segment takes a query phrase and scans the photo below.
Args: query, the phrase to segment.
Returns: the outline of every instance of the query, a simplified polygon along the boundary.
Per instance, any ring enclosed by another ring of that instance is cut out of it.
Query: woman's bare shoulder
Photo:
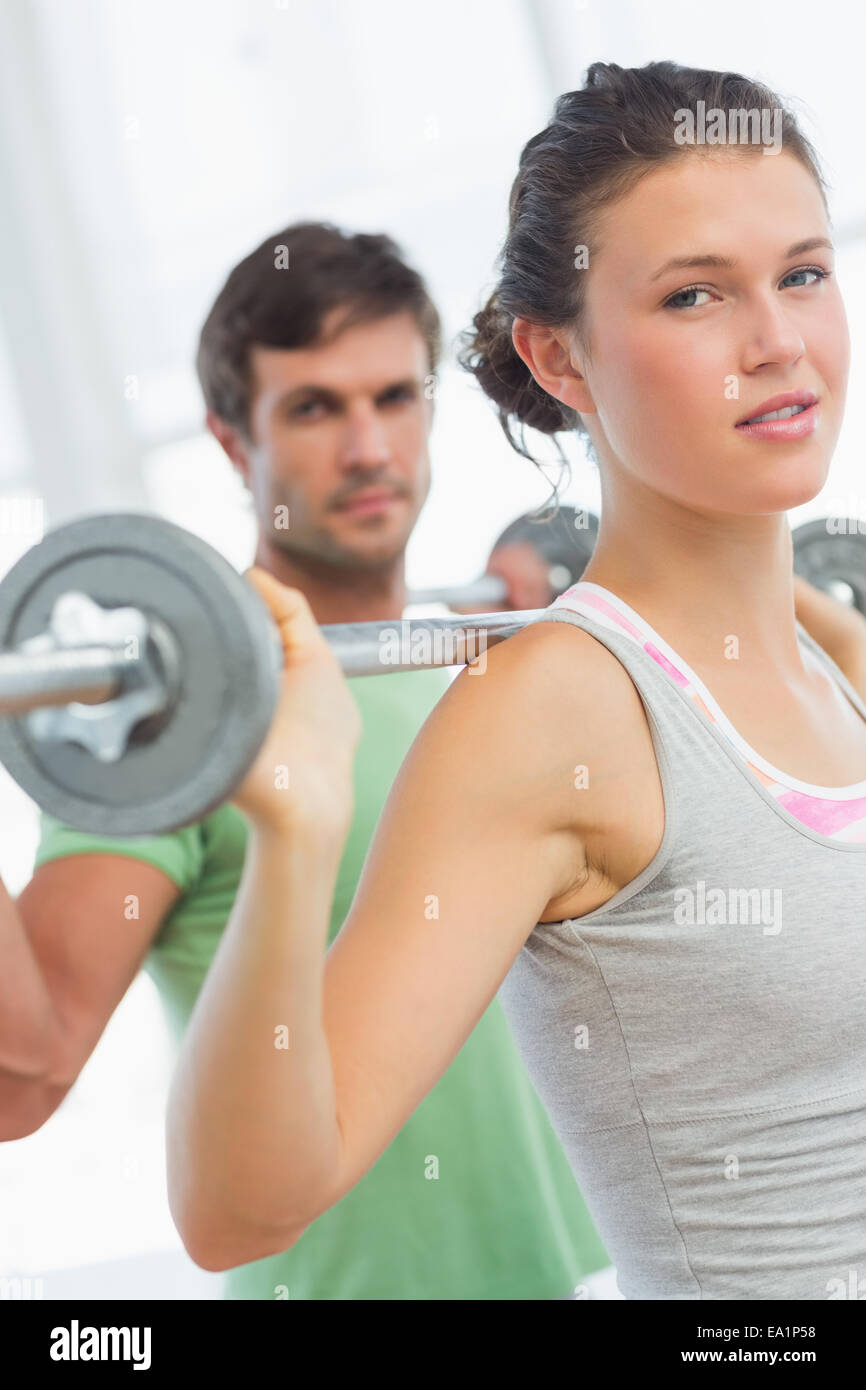
[[[603,643],[579,626],[566,622],[542,620],[534,623],[486,652],[481,662],[461,672],[448,691],[452,699],[468,709],[474,702],[497,727],[496,714],[501,710],[507,714],[524,713],[526,721],[559,716],[569,723],[577,714],[587,727],[602,729],[630,711],[639,714],[642,704],[626,668]]]
[[[510,653],[515,661],[541,660],[565,674],[584,672],[591,682],[588,688],[591,692],[600,685],[605,688],[619,685],[622,690],[631,684],[630,678],[621,663],[605,645],[585,629],[569,621],[551,618],[534,622],[495,649],[496,653]]]
[[[583,629],[570,623],[539,621],[487,651],[481,661],[459,673],[427,722],[427,738],[441,739],[443,749],[455,750],[487,785],[488,795],[506,800],[519,793],[525,805],[535,790],[558,820],[556,788],[562,789],[562,804],[574,814],[574,769],[578,765],[596,768],[599,794],[581,798],[582,812],[591,817],[599,816],[601,791],[633,751],[632,737],[642,738],[647,726],[641,700],[626,670],[609,649]]]

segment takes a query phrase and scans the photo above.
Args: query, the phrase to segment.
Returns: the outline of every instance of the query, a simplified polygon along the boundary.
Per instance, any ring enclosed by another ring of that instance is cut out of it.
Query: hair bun
[[[473,319],[472,326],[461,335],[462,347],[458,355],[459,365],[473,374],[487,396],[495,403],[500,422],[509,438],[508,422],[511,418],[549,435],[574,427],[576,414],[539,386],[529,369],[514,347],[512,336],[512,317],[503,312],[495,291]]]

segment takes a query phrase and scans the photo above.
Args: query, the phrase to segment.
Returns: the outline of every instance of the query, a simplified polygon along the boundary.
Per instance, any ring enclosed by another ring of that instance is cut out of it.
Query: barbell
[[[22,556],[0,583],[0,759],[16,782],[46,811],[75,828],[101,835],[129,836],[165,833],[202,818],[228,798],[256,756],[273,717],[283,659],[281,642],[265,603],[225,558],[200,538],[163,518],[142,514],[109,514],[78,520],[57,528]],[[522,612],[331,625],[321,628],[347,677],[465,664],[523,627],[544,609]],[[554,532],[548,524],[521,517],[496,544],[530,538],[565,589],[580,575],[592,549],[585,540],[593,521],[569,508]],[[483,601],[479,584],[435,592],[437,601]]]
[[[547,564],[548,603],[574,584],[586,568],[595,546],[599,527],[598,517],[590,511],[561,505],[551,518],[526,515],[520,517],[506,528],[494,543],[493,550],[512,544],[529,543]],[[440,603],[466,608],[474,604],[503,603],[508,599],[508,587],[505,579],[493,574],[486,574],[467,584],[412,590],[408,598],[410,605]]]
[[[802,524],[793,530],[794,569],[813,585],[866,614],[866,522],[857,519],[833,517],[815,520]]]
[[[200,538],[169,521],[145,514],[108,514],[74,521],[53,530],[22,556],[0,583],[0,760],[23,790],[58,820],[89,833],[119,837],[167,833],[202,818],[231,796],[259,751],[273,717],[283,660],[281,641],[265,603],[224,557]],[[541,610],[328,625],[321,629],[347,677],[465,664],[543,615]],[[864,612],[866,547],[856,522],[846,524],[844,548],[825,528],[795,540],[795,568],[824,587],[842,584]],[[589,554],[567,555],[565,563],[572,583],[578,580]]]

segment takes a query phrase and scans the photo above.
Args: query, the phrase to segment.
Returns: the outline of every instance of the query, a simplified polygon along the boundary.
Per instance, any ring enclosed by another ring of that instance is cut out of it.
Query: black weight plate
[[[151,514],[103,514],[71,522],[52,531],[18,561],[0,583],[0,647],[9,648],[47,629],[54,600],[69,589],[82,591],[106,608],[132,605],[167,624],[180,650],[180,690],[170,715],[135,728],[123,757],[105,764],[74,743],[36,740],[22,716],[0,719],[0,759],[20,786],[45,810],[63,822],[86,832],[123,837],[168,832],[202,818],[230,795],[252,763],[270,725],[277,696],[283,649],[275,626],[259,595],[214,548],[185,529]]]
[[[803,524],[793,530],[794,570],[818,589],[831,590],[832,585],[839,582],[847,584],[853,593],[853,605],[862,613],[866,613],[866,522],[844,518],[825,518]],[[835,528],[828,531],[828,524]]]
[[[578,581],[590,559],[596,543],[599,526],[598,517],[586,509],[577,509],[571,506],[560,506],[555,514],[548,519],[536,519],[531,516],[522,516],[508,526],[496,541],[494,549],[505,544],[528,541],[553,565],[562,565],[570,572],[572,585]],[[586,525],[577,526],[576,521],[584,521]],[[571,584],[562,586],[561,592]]]

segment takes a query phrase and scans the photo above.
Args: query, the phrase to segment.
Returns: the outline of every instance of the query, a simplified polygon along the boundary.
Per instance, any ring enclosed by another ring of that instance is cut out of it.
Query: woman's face
[[[587,329],[592,359],[577,362],[585,379],[568,398],[581,413],[603,463],[613,455],[621,467],[654,490],[695,509],[736,514],[766,514],[789,509],[814,497],[824,484],[842,422],[850,355],[847,322],[829,245],[790,251],[795,243],[832,238],[819,189],[806,168],[791,154],[726,153],[686,157],[644,177],[630,193],[603,211],[598,229],[598,250],[587,271]],[[819,399],[813,432],[783,441],[752,437],[735,426],[773,396],[797,388],[811,389]],[[732,264],[665,267],[672,258],[723,257]]]

